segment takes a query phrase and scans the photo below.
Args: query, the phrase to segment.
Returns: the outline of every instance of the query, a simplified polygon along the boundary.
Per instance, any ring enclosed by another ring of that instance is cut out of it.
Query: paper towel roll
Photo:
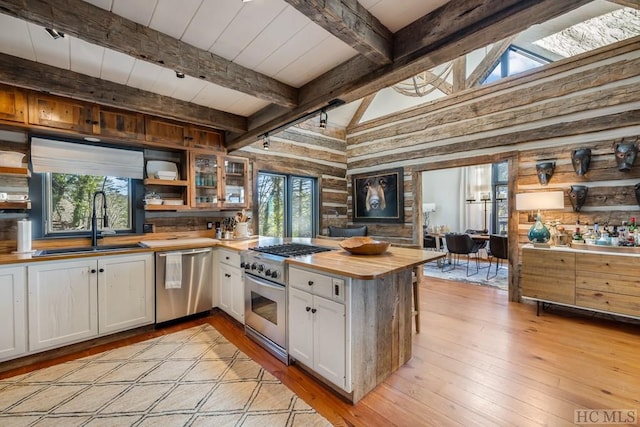
[[[32,226],[31,221],[23,219],[17,222],[18,227],[17,234],[17,253],[24,253],[31,252],[32,244],[31,234],[32,232]]]

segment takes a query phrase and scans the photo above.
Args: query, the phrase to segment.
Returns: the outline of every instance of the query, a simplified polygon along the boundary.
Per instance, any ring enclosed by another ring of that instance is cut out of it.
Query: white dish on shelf
[[[175,171],[168,171],[162,170],[156,172],[156,175],[158,179],[169,180],[175,180],[177,176],[177,172]]]
[[[159,171],[174,172],[176,177],[178,174],[178,169],[176,163],[172,162],[164,161],[160,161],[148,160],[146,166],[147,178],[156,178]]]
[[[164,205],[173,206],[177,206],[184,205],[184,201],[180,199],[164,199],[163,202]]]
[[[17,152],[5,151],[0,151],[0,167],[22,168],[22,161],[25,155],[25,154]]]
[[[161,199],[145,199],[145,203],[148,205],[161,205],[163,204],[163,200]]]

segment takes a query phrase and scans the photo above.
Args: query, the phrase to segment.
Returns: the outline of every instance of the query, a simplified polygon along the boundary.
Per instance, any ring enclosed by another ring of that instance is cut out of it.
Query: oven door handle
[[[254,276],[250,275],[248,279],[253,281],[259,285],[265,287],[280,291],[285,289],[285,285],[277,285],[270,282],[262,279],[259,277]]]

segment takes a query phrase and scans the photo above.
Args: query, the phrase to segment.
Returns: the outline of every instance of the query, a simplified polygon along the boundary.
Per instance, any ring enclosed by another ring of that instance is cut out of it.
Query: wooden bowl
[[[391,242],[378,241],[368,237],[351,237],[340,242],[339,245],[345,250],[355,255],[376,255],[384,253],[388,248]]]

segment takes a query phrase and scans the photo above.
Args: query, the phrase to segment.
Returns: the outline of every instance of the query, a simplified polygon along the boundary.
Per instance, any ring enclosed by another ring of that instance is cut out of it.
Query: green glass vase
[[[542,222],[540,214],[538,214],[536,218],[536,222],[534,224],[530,229],[528,233],[528,237],[531,243],[547,243],[550,239],[551,236],[549,231],[546,227]]]

